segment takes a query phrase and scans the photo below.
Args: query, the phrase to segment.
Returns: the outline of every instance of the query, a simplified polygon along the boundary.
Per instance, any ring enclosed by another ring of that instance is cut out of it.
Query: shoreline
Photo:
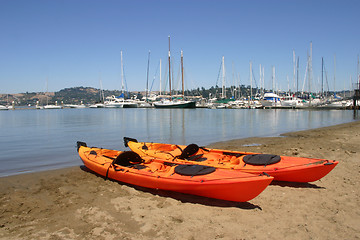
[[[247,138],[210,144],[208,147],[225,149],[303,157],[321,158],[340,161],[338,166],[321,180],[307,184],[295,183],[274,182],[257,197],[247,203],[235,203],[170,192],[145,189],[109,181],[88,172],[83,167],[78,166],[40,172],[13,175],[0,178],[0,239],[82,239],[86,238],[113,239],[125,238],[130,239],[248,239],[351,239],[360,238],[360,192],[359,188],[360,156],[359,144],[360,140],[360,120],[348,123],[315,129],[286,133],[278,137]]]

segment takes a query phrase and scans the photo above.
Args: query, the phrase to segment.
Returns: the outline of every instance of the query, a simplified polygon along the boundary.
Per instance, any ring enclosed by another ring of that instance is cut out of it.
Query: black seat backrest
[[[144,161],[138,154],[132,151],[125,151],[121,153],[115,158],[115,159],[112,163],[113,165],[116,164],[123,166],[130,166],[136,164],[143,163]]]
[[[191,144],[189,145],[182,151],[181,155],[178,156],[179,159],[185,159],[191,156],[192,155],[193,155],[199,151],[199,146],[195,144]]]

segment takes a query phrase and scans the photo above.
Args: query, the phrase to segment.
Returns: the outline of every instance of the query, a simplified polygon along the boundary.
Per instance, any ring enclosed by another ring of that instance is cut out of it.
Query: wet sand
[[[360,239],[360,121],[318,129],[283,134],[281,137],[240,139],[212,144],[209,147],[305,157],[324,158],[340,162],[332,172],[319,181],[306,184],[274,182],[257,197],[247,203],[236,203],[162,191],[150,190],[122,184],[104,179],[86,171],[85,167],[76,167],[52,171],[12,176],[0,178],[0,239],[217,239]]]

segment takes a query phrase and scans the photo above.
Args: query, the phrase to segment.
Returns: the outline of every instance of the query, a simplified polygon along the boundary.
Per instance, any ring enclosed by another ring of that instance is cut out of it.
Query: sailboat
[[[280,96],[278,95],[274,92],[275,86],[275,68],[273,65],[272,70],[272,90],[274,91],[270,92],[264,93],[263,99],[260,100],[261,103],[263,107],[267,108],[280,107],[281,107]]]
[[[58,105],[57,101],[55,101],[55,104],[49,104],[48,101],[49,96],[48,95],[48,80],[47,78],[46,85],[46,99],[47,103],[44,107],[43,105],[43,109],[62,109],[62,106]]]
[[[170,35],[169,38],[169,50],[168,54],[169,68],[169,79],[170,99],[163,99],[162,101],[154,102],[155,109],[156,108],[193,108],[197,107],[195,101],[189,101],[184,99],[184,80],[183,61],[183,51],[181,51],[181,65],[182,85],[182,99],[173,100],[172,98],[171,91],[171,77],[170,50]]]
[[[57,101],[55,101],[55,105],[53,104],[48,104],[43,107],[43,109],[62,109],[62,106],[58,105],[57,106]]]
[[[106,97],[106,101],[104,103],[106,108],[137,108],[137,103],[130,99],[125,99],[124,90],[124,78],[123,65],[122,50],[121,53],[121,74],[122,88],[121,95],[117,97],[113,95],[108,97]]]
[[[147,76],[145,92],[145,97],[144,97],[141,99],[137,100],[138,106],[138,107],[143,108],[149,108],[153,106],[148,102],[151,101],[152,101],[152,99],[156,100],[156,95],[150,95],[152,97],[149,97],[149,92],[148,86],[149,82],[149,76],[150,58],[150,51],[149,49],[148,57],[147,72]],[[161,79],[161,58],[160,60],[160,81]],[[155,79],[155,76],[154,77]]]
[[[104,99],[104,93],[102,87],[102,82],[100,77],[100,88],[99,95],[100,95],[99,97],[100,101],[95,103],[95,104],[90,105],[89,108],[105,108]]]

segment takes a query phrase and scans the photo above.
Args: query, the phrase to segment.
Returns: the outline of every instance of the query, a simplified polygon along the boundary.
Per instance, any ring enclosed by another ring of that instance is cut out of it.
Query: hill
[[[14,94],[0,94],[0,105],[10,105],[14,101],[16,105],[20,106],[31,105],[35,105],[38,101],[40,105],[51,104],[56,102],[66,104],[80,104],[82,100],[83,104],[91,104],[100,101],[100,89],[89,87],[84,87],[80,87],[66,88],[61,90],[57,92],[47,92],[49,93],[41,92],[30,92]],[[105,97],[113,95],[118,96],[121,94],[120,91],[114,90],[103,90]],[[141,98],[142,97],[141,93],[129,93],[130,96],[136,95]]]

